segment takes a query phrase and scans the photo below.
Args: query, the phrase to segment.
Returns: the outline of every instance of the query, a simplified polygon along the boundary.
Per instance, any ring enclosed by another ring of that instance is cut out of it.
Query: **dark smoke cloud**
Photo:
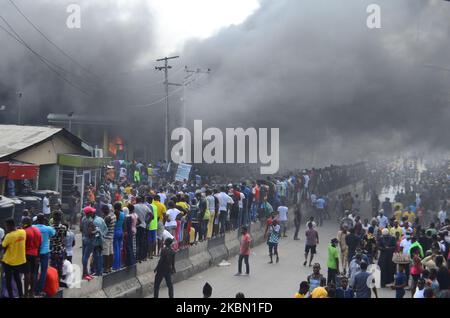
[[[448,149],[449,124],[450,74],[442,69],[450,69],[450,6],[446,1],[400,0],[262,0],[260,8],[241,25],[226,28],[207,40],[189,42],[181,53],[182,59],[171,63],[176,71],[182,64],[212,69],[212,74],[197,81],[187,91],[188,120],[204,119],[204,126],[233,127],[279,127],[281,134],[281,162],[284,168],[334,163],[353,162],[380,154],[395,154],[406,151],[435,152]],[[15,92],[22,90],[26,124],[45,124],[48,112],[66,113],[70,111],[87,114],[109,114],[122,116],[124,123],[117,128],[118,134],[126,132],[140,141],[155,144],[155,152],[162,151],[163,104],[147,108],[132,108],[125,105],[146,104],[164,96],[162,86],[150,84],[162,79],[162,74],[153,71],[155,49],[152,14],[145,0],[128,1],[78,0],[82,7],[82,30],[69,30],[66,26],[68,0],[15,1],[29,17],[55,42],[100,78],[93,77],[63,57],[32,29],[7,1],[0,1],[0,12],[34,49],[73,73],[65,76],[91,93],[91,97],[85,96],[62,81],[25,49],[0,30],[0,104],[16,105]],[[376,1],[382,8],[382,30],[369,30],[366,26],[366,7]],[[173,126],[180,122],[180,94],[171,96]],[[14,122],[14,112],[7,118],[0,118],[1,122]],[[179,82],[182,71],[170,81]],[[132,18],[123,19],[124,14]]]
[[[450,69],[450,23],[450,5],[443,1],[400,0],[366,1],[356,0],[332,1],[263,0],[260,9],[243,24],[225,29],[215,36],[204,41],[193,41],[185,46],[184,55],[190,64],[213,68],[213,72],[207,84],[190,93],[191,119],[204,119],[208,125],[223,127],[280,127],[281,161],[284,167],[299,167],[311,164],[318,165],[341,162],[351,162],[381,154],[395,154],[412,150],[422,152],[448,150],[450,88],[449,73],[431,66]],[[375,2],[381,6],[382,30],[369,30],[366,25],[366,6]]]
[[[53,73],[25,48],[0,29],[0,104],[7,105],[8,111],[2,114],[1,123],[15,123],[17,110],[16,92],[22,92],[23,122],[29,124],[47,124],[47,114],[52,112],[66,114],[72,111],[80,115],[106,114],[124,117],[124,128],[130,117],[125,117],[126,105],[143,104],[162,96],[162,85],[151,91],[146,84],[163,78],[153,70],[155,61],[147,62],[155,50],[153,17],[146,0],[125,1],[101,0],[41,0],[37,1],[13,0],[33,23],[54,42],[84,67],[87,71],[69,60],[42,37],[16,10],[8,0],[2,0],[0,4],[0,13],[33,49],[67,71],[57,70],[73,83],[90,94],[88,96],[73,88]],[[70,29],[65,25],[69,15],[66,11],[68,4],[77,3],[81,6],[81,29]],[[130,115],[139,117],[142,113],[134,112]],[[8,29],[4,22],[0,20],[0,25]],[[119,126],[118,133],[122,133]]]

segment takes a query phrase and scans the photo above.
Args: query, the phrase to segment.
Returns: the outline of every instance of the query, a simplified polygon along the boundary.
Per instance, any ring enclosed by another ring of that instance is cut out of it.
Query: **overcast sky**
[[[150,6],[154,13],[156,32],[156,41],[161,54],[169,54],[174,51],[179,50],[186,40],[192,38],[204,39],[214,34],[222,28],[235,24],[240,24],[259,7],[259,0],[148,0]]]

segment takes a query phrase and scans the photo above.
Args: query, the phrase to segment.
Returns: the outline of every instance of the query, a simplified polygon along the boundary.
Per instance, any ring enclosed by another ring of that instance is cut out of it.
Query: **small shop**
[[[4,195],[8,196],[13,197],[19,194],[26,194],[32,191],[37,189],[37,180],[39,172],[39,166],[37,165],[14,162],[0,162],[0,195]]]
[[[96,187],[102,181],[102,177],[104,176],[106,167],[110,162],[112,158],[97,158],[78,155],[60,154],[58,157],[58,164],[59,168],[58,175],[58,190],[61,194],[62,204],[63,209],[68,209],[68,201],[72,191],[73,186],[77,186],[78,190],[81,195],[81,202],[84,202],[84,197],[85,189],[90,185]]]

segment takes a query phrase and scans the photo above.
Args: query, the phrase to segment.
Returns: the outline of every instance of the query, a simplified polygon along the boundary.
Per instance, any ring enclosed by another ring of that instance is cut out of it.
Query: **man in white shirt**
[[[405,236],[400,243],[400,247],[402,248],[402,253],[405,254],[409,254],[409,250],[412,244],[410,237],[410,235],[409,233],[405,235]]]
[[[377,218],[378,223],[381,229],[387,228],[388,223],[389,223],[388,219],[384,214],[383,210],[380,210],[379,212],[379,216]]]
[[[288,217],[288,207],[281,205],[283,206],[279,206],[277,210],[279,214],[279,218],[281,226],[281,232],[283,233],[283,237],[287,237],[286,233],[287,229]]]
[[[173,201],[169,201],[169,205],[168,206],[169,208],[166,213],[167,217],[167,220],[165,224],[165,228],[173,235],[175,235],[176,230],[177,226],[176,217],[181,213],[178,209],[177,210]]]
[[[447,218],[447,212],[443,209],[438,213],[438,217],[440,224],[440,226],[444,226],[445,225],[445,221]]]
[[[49,216],[51,212],[50,209],[49,196],[48,192],[43,199],[43,207],[42,211],[45,216]]]
[[[148,214],[153,213],[144,203],[144,199],[141,197],[136,197],[137,204],[134,205],[134,210],[137,216],[139,221],[138,220],[139,225],[137,227],[136,239],[137,249],[137,261],[142,261],[146,259],[148,250],[148,244],[146,226],[146,221]]]
[[[234,202],[232,198],[227,194],[224,192],[226,191],[225,187],[221,187],[221,192],[217,194],[217,198],[219,201],[219,221],[220,231],[219,229],[220,234],[224,234],[225,233],[225,229],[226,223],[228,216],[228,204],[232,205]]]
[[[160,197],[160,201],[162,204],[166,204],[165,203],[167,197],[164,190],[161,190],[158,194]]]

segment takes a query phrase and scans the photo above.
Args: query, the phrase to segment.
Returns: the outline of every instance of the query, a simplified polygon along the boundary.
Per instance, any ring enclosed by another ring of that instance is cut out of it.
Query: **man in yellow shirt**
[[[397,205],[394,212],[394,216],[397,222],[400,222],[402,217],[402,209],[398,206]]]
[[[399,226],[399,222],[396,220],[395,220],[392,227],[389,228],[389,234],[394,237],[397,237],[396,234],[397,233],[398,233],[398,237],[401,237],[403,236],[403,229]]]
[[[410,210],[412,209],[408,208],[408,209],[405,213],[404,211],[403,217],[407,217],[408,218],[408,222],[412,224],[414,224],[415,218],[415,213]]]
[[[13,219],[7,219],[5,222],[7,233],[2,242],[2,247],[5,251],[2,261],[5,275],[6,285],[9,297],[13,298],[12,278],[14,277],[15,283],[16,283],[19,297],[22,298],[23,294],[22,281],[20,275],[23,272],[23,268],[26,263],[26,232],[22,229],[16,229],[15,223]]]
[[[160,202],[161,199],[159,195],[155,195],[153,201],[154,203],[157,207],[158,215],[158,219],[159,221],[163,221],[167,210],[166,206]]]

